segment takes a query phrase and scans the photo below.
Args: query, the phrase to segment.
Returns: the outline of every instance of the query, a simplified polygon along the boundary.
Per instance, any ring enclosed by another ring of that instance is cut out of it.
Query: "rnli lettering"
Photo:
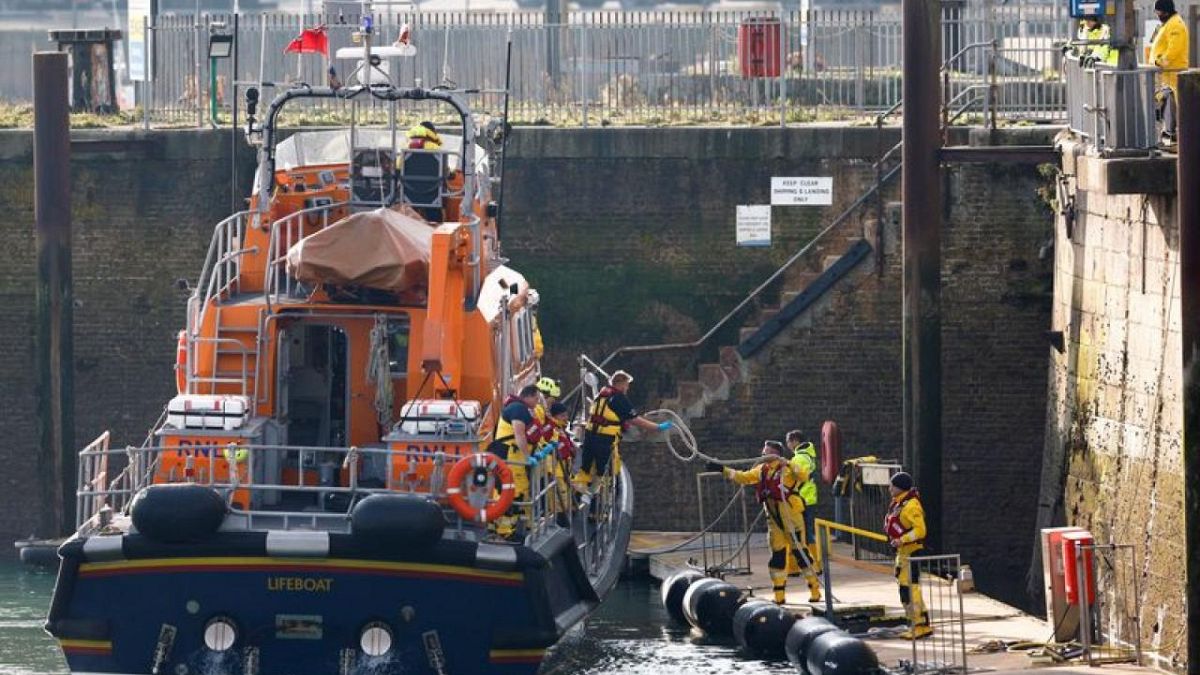
[[[404,452],[417,463],[433,462],[437,453],[442,453],[447,456],[459,456],[463,455],[463,449],[459,446],[449,446],[437,444],[423,444],[419,445],[410,443],[404,448]]]
[[[330,592],[332,583],[332,578],[286,577],[268,577],[267,582],[267,590],[275,592]]]

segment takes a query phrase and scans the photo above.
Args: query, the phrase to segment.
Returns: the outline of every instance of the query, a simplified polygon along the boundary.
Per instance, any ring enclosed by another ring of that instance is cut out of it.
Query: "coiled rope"
[[[752,465],[760,461],[759,457],[736,459],[723,459],[712,456],[701,451],[693,433],[678,413],[669,409],[656,409],[643,414],[646,419],[658,423],[668,421],[672,423],[672,428],[665,433],[666,444],[671,453],[679,460],[685,462],[693,462],[698,460],[730,467],[747,466]]]

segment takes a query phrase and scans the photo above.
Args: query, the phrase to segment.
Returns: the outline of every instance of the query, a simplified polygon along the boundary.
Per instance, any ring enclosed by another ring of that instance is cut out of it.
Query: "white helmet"
[[[529,288],[527,292],[527,301],[530,308],[536,307],[539,303],[540,297],[536,289]]]

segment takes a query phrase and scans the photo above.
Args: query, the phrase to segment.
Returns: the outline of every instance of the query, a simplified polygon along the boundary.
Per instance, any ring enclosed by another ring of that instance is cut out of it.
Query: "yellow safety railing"
[[[825,559],[828,551],[831,551],[831,531],[835,530],[868,539],[886,543],[889,539],[881,533],[862,529],[824,519],[818,518],[814,522],[814,538],[818,545],[815,553],[819,562]]]
[[[816,557],[818,565],[823,571],[822,575],[826,610],[825,617],[834,622],[834,615],[832,585],[832,572],[831,567],[828,563],[832,549],[831,531],[835,530],[876,541],[887,542],[887,537],[881,533],[866,530],[819,518],[814,520],[814,534],[817,545]]]

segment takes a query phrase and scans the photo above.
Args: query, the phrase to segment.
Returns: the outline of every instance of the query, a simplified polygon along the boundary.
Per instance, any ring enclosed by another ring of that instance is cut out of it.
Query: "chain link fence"
[[[416,56],[384,59],[394,81],[402,85],[453,86],[480,90],[473,105],[484,113],[500,113],[506,79],[507,41],[512,41],[510,118],[513,122],[574,125],[733,122],[762,124],[871,117],[898,104],[901,93],[901,22],[898,5],[883,5],[879,9],[787,11],[579,11],[561,15],[539,11],[498,14],[406,11],[375,14],[376,44],[391,44],[404,26],[410,26]],[[327,26],[330,54],[350,45],[361,16],[345,12],[307,15],[279,13],[158,16],[151,25],[152,82],[134,93],[139,107],[147,102],[148,123],[179,125],[229,124],[236,99],[250,85],[262,87],[267,98],[299,82],[326,85],[331,65],[343,81],[357,64],[316,54],[284,54],[285,46],[306,27]],[[949,121],[1065,119],[1065,88],[1059,44],[1073,36],[1073,27],[1063,3],[1048,4],[1031,0],[948,0],[943,9],[944,94]],[[30,34],[19,40],[0,40],[5,52],[16,50],[0,69],[0,98],[24,99]],[[208,60],[208,37],[213,31],[235,35],[233,57]],[[346,103],[333,101],[313,104],[312,123],[338,122]]]

